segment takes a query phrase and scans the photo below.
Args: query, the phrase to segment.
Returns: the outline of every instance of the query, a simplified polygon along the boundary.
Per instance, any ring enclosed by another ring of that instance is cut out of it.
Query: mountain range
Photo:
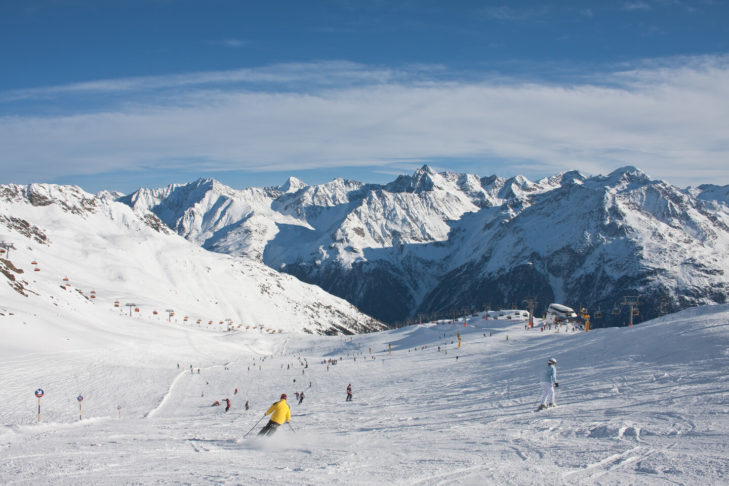
[[[628,307],[621,304],[627,296],[640,302],[635,312],[643,319],[695,305],[727,302],[729,281],[724,269],[729,268],[729,188],[710,185],[682,188],[651,178],[635,167],[620,168],[607,175],[587,176],[573,170],[534,182],[522,176],[507,178],[438,172],[425,165],[411,175],[399,177],[387,184],[370,184],[338,178],[326,184],[310,185],[292,177],[279,187],[235,190],[209,178],[155,189],[144,188],[117,199],[142,217],[155,216],[174,232],[205,249],[261,263],[315,285],[352,303],[365,313],[392,325],[415,319],[458,314],[484,308],[523,306],[525,298],[535,298],[538,312],[554,301],[593,312],[595,326],[625,325],[628,321]]]
[[[33,335],[39,331],[34,322],[54,323],[57,332],[56,341],[47,336],[45,341],[63,350],[72,344],[65,339],[70,333],[69,326],[94,324],[101,327],[100,334],[118,334],[123,341],[130,326],[171,325],[221,332],[232,330],[253,333],[353,334],[384,329],[385,325],[362,313],[344,300],[286,274],[270,269],[258,261],[207,251],[174,233],[152,213],[138,214],[117,199],[123,195],[106,192],[93,195],[73,186],[33,184],[0,186],[0,278],[10,285],[0,285],[0,316],[14,315],[22,324],[2,327],[5,337]],[[77,333],[94,340],[92,333]]]

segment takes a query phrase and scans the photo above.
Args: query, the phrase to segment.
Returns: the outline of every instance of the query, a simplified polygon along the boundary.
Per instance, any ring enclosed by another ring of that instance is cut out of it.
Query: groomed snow
[[[0,303],[0,324],[5,340],[0,368],[0,484],[363,484],[429,485],[434,484],[725,484],[729,483],[729,306],[700,307],[628,328],[599,329],[589,333],[525,330],[523,316],[485,320],[480,316],[453,324],[429,324],[351,337],[290,334],[215,333],[179,326],[133,323],[113,332],[103,330],[108,311],[98,309],[89,321],[48,320],[46,315],[25,311],[11,313]],[[288,393],[293,420],[269,439],[257,439],[254,426],[282,392]],[[550,356],[558,359],[558,408],[534,412],[540,393],[537,376]],[[43,345],[47,337],[60,333],[79,346],[53,352]],[[210,404],[227,397],[233,402],[230,413]],[[7,334],[8,329],[32,325],[34,334]],[[34,390],[44,388],[39,424]],[[346,384],[353,385],[354,401],[345,403]],[[304,390],[307,396],[301,405],[295,403],[294,392]],[[83,394],[83,420],[79,420],[78,394]],[[328,369],[322,360],[343,358]],[[462,334],[462,349],[456,348],[456,332]]]

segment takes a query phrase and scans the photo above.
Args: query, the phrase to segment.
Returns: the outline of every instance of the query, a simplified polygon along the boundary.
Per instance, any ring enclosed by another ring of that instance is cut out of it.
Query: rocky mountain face
[[[525,298],[534,297],[539,301],[538,312],[553,301],[603,314],[595,325],[621,325],[627,322],[627,308],[620,304],[626,296],[639,296],[641,319],[699,304],[726,302],[729,292],[729,188],[706,185],[684,190],[651,178],[639,170],[628,166],[605,176],[588,177],[572,171],[534,182],[520,176],[508,179],[447,172],[438,173],[425,166],[410,176],[402,176],[387,185],[375,185],[339,179],[313,187],[293,178],[277,188],[234,190],[210,179],[158,189],[143,189],[119,199],[139,214],[153,214],[180,235],[209,250],[249,258],[298,277],[348,301],[366,313],[392,324],[419,317],[446,316],[476,308],[522,306]]]

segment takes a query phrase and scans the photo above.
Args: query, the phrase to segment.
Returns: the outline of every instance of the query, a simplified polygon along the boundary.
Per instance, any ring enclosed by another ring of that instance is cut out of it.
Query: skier
[[[248,400],[246,400],[245,405],[245,410],[249,410],[249,404]]]
[[[230,404],[230,400],[227,398],[226,398],[223,400],[227,403],[226,404],[225,412],[229,411],[231,405]]]
[[[305,397],[305,395],[303,391],[299,393],[299,399],[298,404],[300,405]]]
[[[549,358],[547,367],[543,372],[541,378],[541,385],[543,392],[542,398],[538,410],[542,410],[548,407],[556,407],[555,398],[555,388],[558,387],[556,372],[556,365],[557,361],[553,358]]]
[[[279,426],[285,422],[290,422],[290,409],[286,401],[287,396],[284,392],[279,401],[272,404],[263,416],[271,414],[271,418],[267,424],[259,431],[258,435],[263,435],[265,436],[273,434]]]
[[[347,389],[347,394],[346,401],[351,401],[352,399],[352,388],[351,384],[348,384]]]

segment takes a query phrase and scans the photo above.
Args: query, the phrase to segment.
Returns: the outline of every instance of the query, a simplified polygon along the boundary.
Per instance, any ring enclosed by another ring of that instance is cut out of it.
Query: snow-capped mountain
[[[366,313],[391,323],[426,314],[449,314],[469,307],[522,305],[526,297],[537,297],[541,309],[553,300],[599,312],[604,318],[595,324],[619,325],[627,322],[627,308],[620,305],[625,296],[639,296],[641,318],[698,304],[725,302],[729,293],[729,278],[724,272],[729,262],[729,188],[704,185],[684,190],[651,178],[639,170],[628,166],[605,176],[588,177],[572,171],[534,182],[520,176],[509,179],[434,171],[426,165],[410,176],[401,176],[389,184],[375,185],[340,179],[312,187],[292,178],[277,188],[233,190],[211,179],[159,189],[142,189],[121,199],[139,214],[153,213],[172,229],[194,243],[217,252],[247,257],[291,274],[348,300]]]
[[[303,332],[319,334],[349,334],[382,329],[384,325],[356,310],[352,305],[313,286],[269,268],[257,261],[207,251],[174,233],[152,213],[135,212],[116,200],[122,195],[107,193],[91,195],[76,187],[34,184],[28,186],[0,185],[0,238],[3,254],[0,260],[0,280],[8,282],[0,287],[6,312],[25,313],[51,309],[61,323],[72,317],[83,320],[92,306],[106,308],[111,322],[127,325],[130,317],[152,323],[170,323],[204,329],[267,332]],[[189,190],[185,193],[174,193],[185,203],[209,192]]]

